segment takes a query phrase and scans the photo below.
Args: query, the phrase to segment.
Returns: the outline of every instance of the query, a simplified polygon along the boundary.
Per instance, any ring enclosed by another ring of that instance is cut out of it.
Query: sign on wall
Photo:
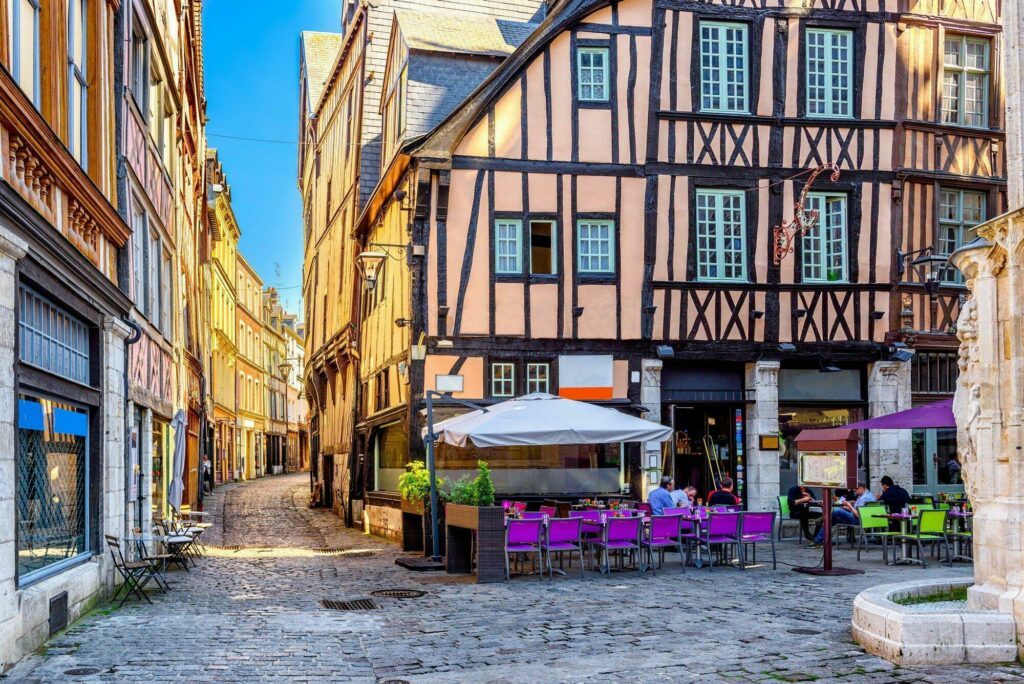
[[[560,356],[558,360],[559,395],[564,398],[580,400],[608,400],[613,398],[614,379],[613,374],[613,357],[609,355],[575,355],[571,356]]]

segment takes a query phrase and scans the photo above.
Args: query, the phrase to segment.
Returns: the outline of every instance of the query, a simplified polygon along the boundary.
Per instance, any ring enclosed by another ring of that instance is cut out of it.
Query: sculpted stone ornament
[[[962,306],[957,323],[957,336],[961,343],[958,353],[958,365],[962,378],[977,362],[977,321],[978,315],[976,302],[973,297],[967,299]]]

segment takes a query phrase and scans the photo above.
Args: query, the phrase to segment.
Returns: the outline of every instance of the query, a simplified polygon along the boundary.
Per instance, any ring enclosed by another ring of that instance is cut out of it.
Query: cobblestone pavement
[[[208,541],[241,550],[215,549],[189,573],[172,572],[173,591],[153,598],[154,605],[130,603],[120,610],[95,612],[9,672],[7,679],[22,682],[93,681],[195,681],[246,682],[271,680],[361,682],[624,682],[708,681],[986,682],[1024,679],[1020,667],[899,668],[863,652],[850,640],[849,617],[852,599],[861,588],[884,582],[965,575],[970,568],[886,568],[874,548],[862,562],[866,575],[821,579],[791,572],[788,567],[680,571],[677,563],[668,564],[656,577],[637,578],[634,573],[542,580],[525,578],[501,585],[477,585],[436,573],[412,573],[393,564],[400,552],[392,545],[344,528],[331,513],[306,509],[308,481],[302,474],[221,487],[207,502],[215,522]],[[319,600],[368,597],[372,590],[393,587],[420,589],[428,593],[420,599],[376,599],[378,610],[343,612],[321,609]],[[815,554],[785,541],[779,554],[785,563],[815,564]],[[837,552],[837,564],[856,565],[852,552]],[[72,668],[96,668],[92,676],[67,676]],[[313,552],[323,548],[341,550],[331,556]]]

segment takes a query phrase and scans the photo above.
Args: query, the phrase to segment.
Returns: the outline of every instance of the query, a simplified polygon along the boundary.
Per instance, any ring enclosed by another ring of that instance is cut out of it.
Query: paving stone
[[[655,577],[624,573],[606,577],[523,578],[502,585],[475,585],[462,578],[407,571],[393,564],[400,553],[394,545],[345,528],[330,512],[307,509],[308,476],[297,474],[222,486],[206,501],[214,526],[205,537],[211,547],[241,546],[238,552],[214,548],[190,572],[172,571],[172,592],[152,596],[153,605],[131,603],[106,615],[94,613],[9,672],[6,679],[19,682],[65,682],[65,669],[97,666],[101,673],[69,681],[376,682],[393,679],[415,682],[516,682],[811,681],[888,682],[941,681],[1023,681],[1020,668],[983,666],[899,668],[864,653],[851,641],[849,624],[853,597],[867,586],[906,579],[960,577],[970,572],[970,567],[887,568],[873,548],[860,564],[866,575],[820,579],[766,566],[742,572],[731,567],[680,571],[674,562]],[[346,613],[321,609],[320,599],[348,600],[388,586],[426,590],[423,598],[403,600],[375,598],[379,610]],[[787,541],[778,548],[783,563],[814,565],[820,557]],[[314,555],[315,547],[368,552],[372,555]],[[857,565],[853,553],[846,548],[836,552],[836,564]],[[789,631],[814,629],[812,636]]]

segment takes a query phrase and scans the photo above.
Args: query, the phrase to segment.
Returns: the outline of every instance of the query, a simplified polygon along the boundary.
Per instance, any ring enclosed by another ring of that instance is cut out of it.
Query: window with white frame
[[[81,165],[85,166],[87,162],[87,78],[86,74],[87,58],[87,0],[68,0],[68,42],[67,49],[68,71],[68,144],[70,152]]]
[[[518,220],[504,219],[497,219],[495,223],[495,272],[499,275],[518,275],[522,273],[522,250],[521,246],[522,222]]]
[[[747,25],[738,23],[700,22],[701,96],[701,109],[705,111],[734,112],[747,112]]]
[[[988,40],[955,35],[947,35],[944,42],[942,113],[942,123],[978,127],[987,126],[990,65],[990,44]]]
[[[41,107],[40,68],[40,0],[7,0],[11,75],[37,108]]]
[[[975,237],[973,228],[985,220],[985,193],[954,188],[942,188],[940,192],[939,223],[939,234],[936,243],[937,255],[948,256]],[[944,282],[963,283],[962,276],[958,269],[948,266],[941,270],[940,277]]]
[[[852,54],[853,34],[849,31],[822,29],[807,29],[806,36],[806,107],[808,116],[831,117],[852,117]]]
[[[550,390],[550,364],[532,362],[526,364],[526,393],[548,393]]]
[[[812,193],[807,196],[806,211],[817,211],[817,219],[812,228],[804,232],[801,245],[802,267],[802,281],[807,282],[844,282],[847,278],[846,266],[847,206],[847,198],[845,194],[829,193]]]
[[[609,49],[604,47],[582,47],[577,49],[577,74],[578,100],[586,102],[603,102],[609,100]]]
[[[491,363],[491,397],[513,397],[515,394],[515,366],[512,362]]]
[[[614,262],[615,240],[614,222],[609,220],[600,220],[582,219],[577,222],[577,270],[579,274],[602,275],[614,274],[615,268]]]
[[[696,194],[697,275],[699,280],[718,280],[741,281],[746,279],[745,230],[745,193],[741,191],[711,190],[699,190]]]

